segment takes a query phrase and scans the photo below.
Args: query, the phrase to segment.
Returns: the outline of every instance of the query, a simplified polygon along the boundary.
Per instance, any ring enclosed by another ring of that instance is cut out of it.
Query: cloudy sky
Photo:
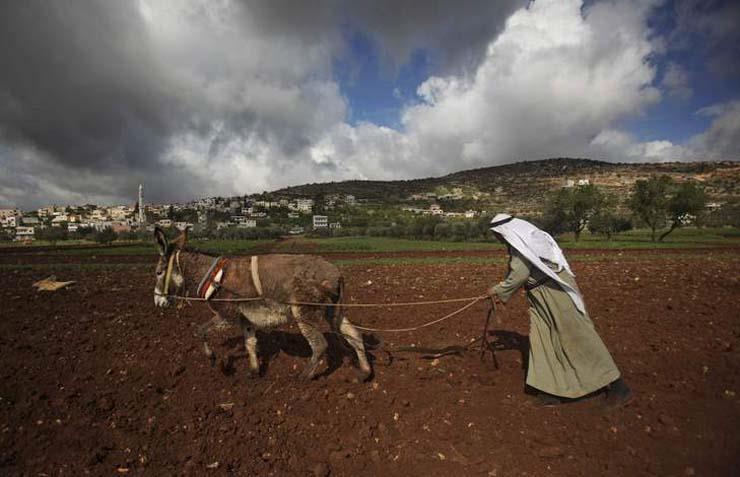
[[[625,162],[684,160],[740,160],[740,3],[735,1],[665,0],[532,0],[367,0],[257,1],[221,0],[24,0],[0,4],[0,206],[35,207],[47,203],[134,202],[138,183],[145,183],[147,200],[184,201],[203,196],[251,193],[299,183],[351,179],[398,179],[438,175],[462,169],[552,157],[571,156]]]

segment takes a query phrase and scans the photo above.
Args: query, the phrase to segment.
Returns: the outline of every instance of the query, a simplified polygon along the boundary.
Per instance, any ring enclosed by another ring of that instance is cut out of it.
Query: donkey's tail
[[[333,299],[335,306],[331,307],[333,308],[332,313],[332,327],[335,332],[339,332],[340,326],[342,322],[343,314],[343,303],[345,286],[344,279],[341,275],[338,280],[337,292],[334,294]]]

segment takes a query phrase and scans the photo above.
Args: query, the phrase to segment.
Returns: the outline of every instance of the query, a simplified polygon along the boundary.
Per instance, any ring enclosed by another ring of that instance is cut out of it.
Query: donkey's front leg
[[[246,350],[248,354],[249,364],[249,371],[251,375],[255,376],[259,374],[259,363],[257,355],[257,340],[254,328],[250,322],[245,317],[240,317],[240,321]]]
[[[214,367],[216,362],[216,356],[211,348],[208,343],[208,334],[211,328],[215,326],[221,326],[224,322],[223,318],[216,312],[213,317],[205,323],[198,327],[198,333],[202,340],[204,351],[206,356],[209,360],[212,367]]]

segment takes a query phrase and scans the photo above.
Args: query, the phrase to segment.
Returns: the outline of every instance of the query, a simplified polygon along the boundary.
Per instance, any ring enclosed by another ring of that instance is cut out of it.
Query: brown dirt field
[[[520,295],[498,313],[503,322],[494,326],[505,350],[498,351],[499,370],[475,352],[429,361],[412,354],[373,351],[375,375],[371,382],[357,383],[352,362],[333,351],[327,359],[328,372],[308,384],[296,379],[310,351],[294,325],[259,335],[264,376],[248,379],[245,353],[237,328],[211,338],[222,364],[211,369],[194,332],[210,314],[201,304],[163,312],[152,305],[153,265],[137,265],[150,257],[100,258],[101,263],[128,263],[119,268],[13,268],[7,264],[51,263],[44,255],[4,258],[0,279],[0,475],[451,475],[507,476],[512,475],[735,475],[740,459],[740,253],[735,249],[674,252],[662,258],[625,251],[612,260],[574,261],[573,265],[596,326],[637,397],[624,408],[605,410],[601,397],[553,408],[536,408],[523,387],[528,323],[524,298]],[[350,302],[407,301],[476,295],[503,276],[505,265],[344,266]],[[386,346],[414,344],[435,347],[461,343],[479,335],[486,306],[480,304],[458,318],[418,332],[384,336]],[[436,307],[349,310],[351,320],[370,326],[391,327],[419,324],[455,309],[456,304]],[[52,273],[78,284],[57,292],[36,292],[30,284]],[[87,257],[68,257],[69,262],[91,263]]]

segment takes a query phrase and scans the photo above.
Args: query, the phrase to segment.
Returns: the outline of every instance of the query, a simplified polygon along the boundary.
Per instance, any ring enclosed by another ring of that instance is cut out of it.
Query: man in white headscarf
[[[530,317],[530,350],[526,383],[539,392],[537,399],[541,405],[556,405],[568,400],[580,398],[606,388],[608,403],[622,404],[631,398],[631,391],[620,377],[620,373],[589,317],[574,275],[561,249],[550,235],[528,222],[505,214],[497,214],[491,223],[491,229],[496,237],[508,247],[510,258],[508,276],[489,290],[490,295],[504,303],[521,287],[525,287]]]

